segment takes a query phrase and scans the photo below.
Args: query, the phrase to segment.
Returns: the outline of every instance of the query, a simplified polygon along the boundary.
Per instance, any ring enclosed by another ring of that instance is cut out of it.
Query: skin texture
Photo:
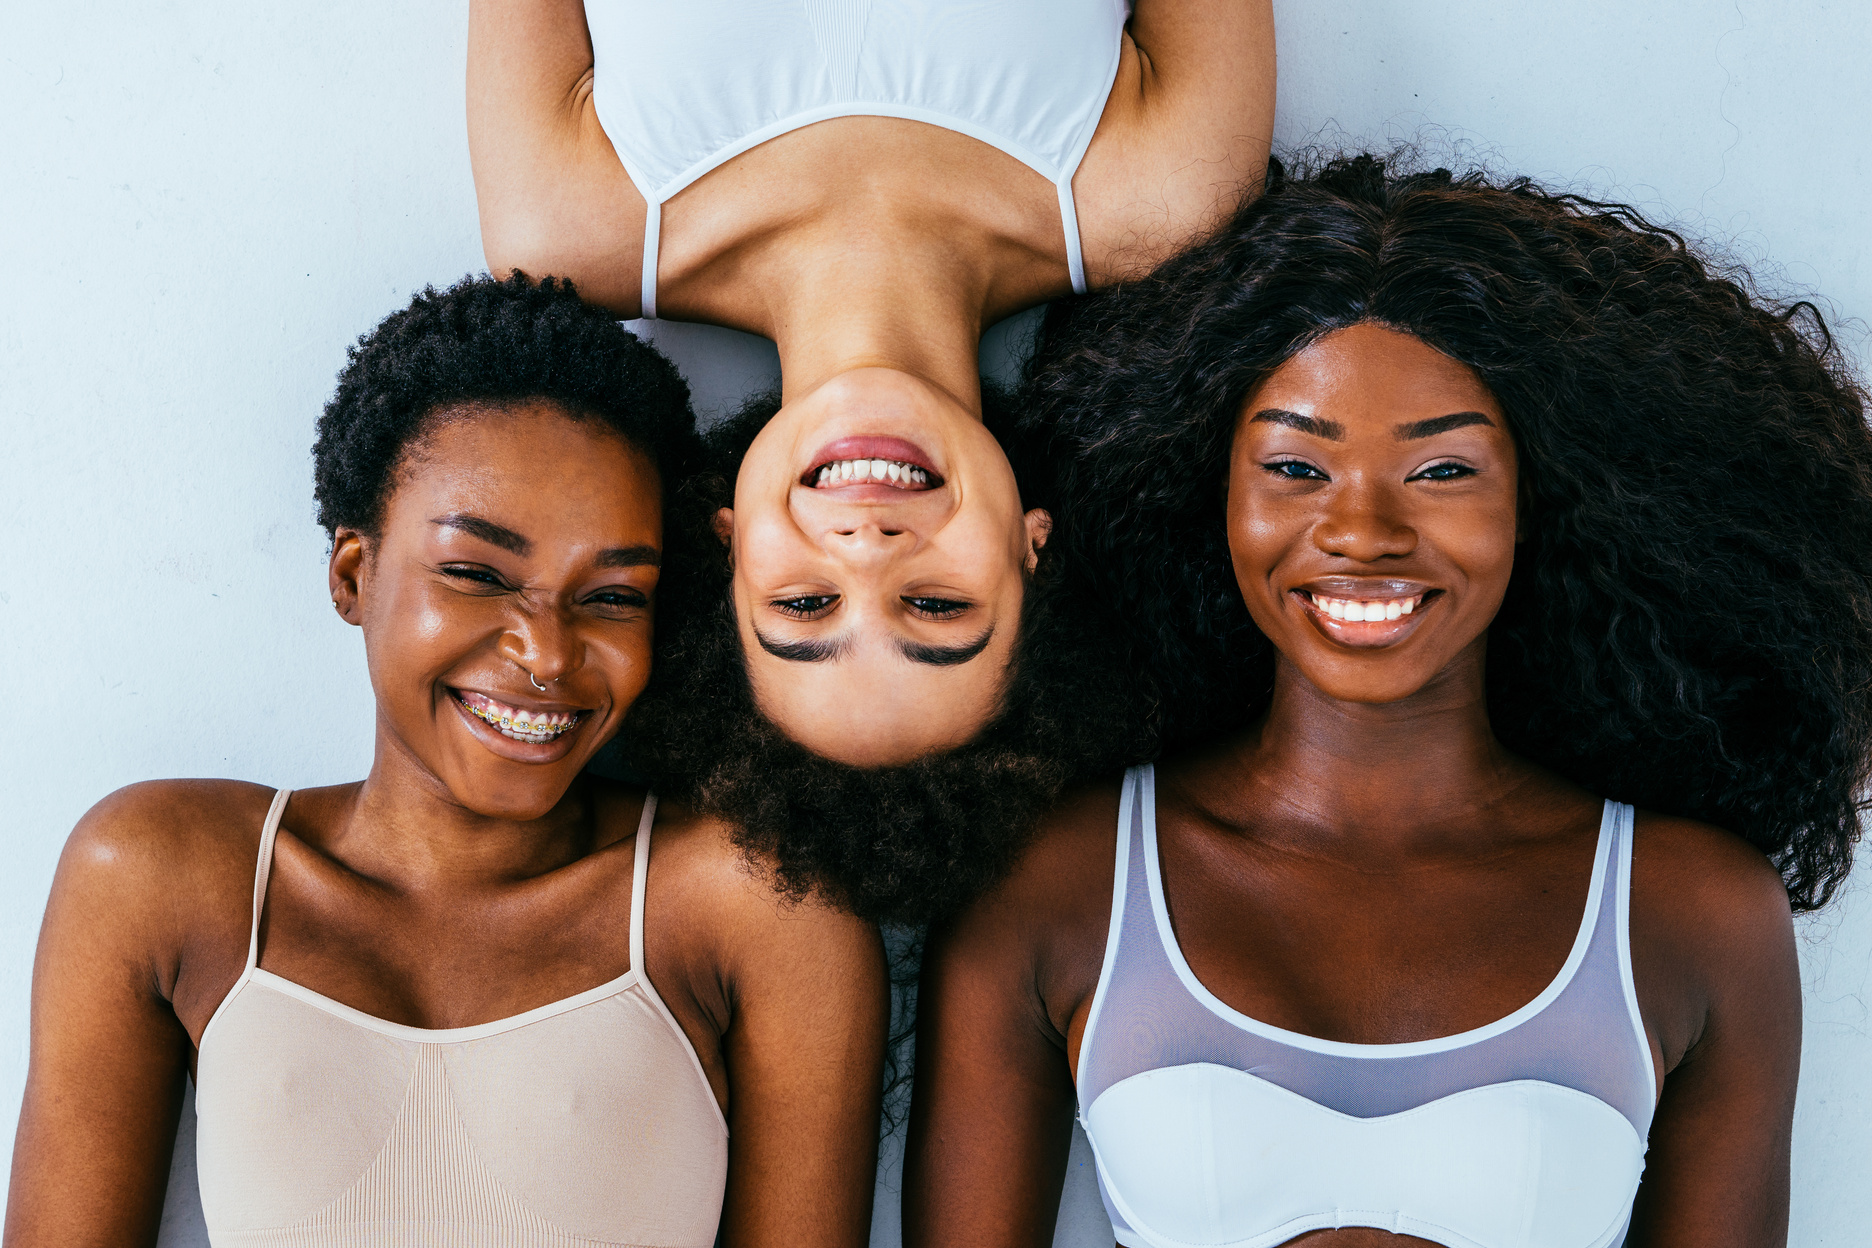
[[[1071,291],[1056,190],[1044,177],[989,144],[933,125],[893,118],[848,116],[816,123],[761,144],[705,175],[662,206],[657,281],[658,315],[730,326],[774,339],[781,355],[784,409],[751,451],[737,491],[737,510],[768,511],[804,468],[793,460],[844,433],[894,434],[950,456],[951,475],[984,482],[1010,473],[995,441],[960,428],[981,420],[977,351],[984,326]],[[1272,14],[1269,0],[1140,0],[1124,34],[1117,77],[1073,186],[1088,281],[1095,287],[1147,269],[1220,220],[1259,185],[1271,137],[1274,77]],[[592,100],[593,50],[579,0],[473,0],[470,25],[467,120],[489,269],[571,276],[583,294],[626,317],[639,315],[645,205],[599,124]],[[769,693],[762,707],[807,748],[859,765],[897,761],[971,737],[993,712],[1006,650],[951,668],[910,674],[872,645],[864,662],[755,675]],[[1015,499],[943,539],[959,565],[979,570],[977,593],[1018,589],[1032,526]],[[877,558],[874,542],[819,542],[809,558],[849,602],[884,602],[903,594],[901,561]],[[874,511],[842,504],[836,530],[863,531]],[[877,696],[887,685],[915,714],[879,713]],[[751,627],[754,588],[737,582],[737,604]],[[899,639],[927,631],[892,608]],[[773,579],[802,580],[797,558]],[[768,542],[734,524],[733,541]],[[881,617],[866,632],[885,641]]]
[[[364,782],[294,793],[282,820],[262,925],[260,966],[367,1013],[409,1026],[445,1029],[505,1018],[615,979],[628,969],[634,838],[645,795],[580,774],[646,682],[662,534],[657,471],[641,453],[597,424],[573,421],[548,403],[447,413],[405,458],[379,534],[336,533],[329,580],[339,614],[363,629],[377,705],[375,762]],[[180,1099],[204,1028],[245,964],[255,853],[271,789],[229,781],[165,781],[126,788],[93,808],[70,838],[53,887],[35,967],[31,1064],[7,1210],[7,1246],[154,1243]],[[862,1245],[867,1237],[888,987],[876,929],[811,903],[783,905],[714,822],[666,804],[657,811],[645,917],[645,969],[695,1049],[732,1132],[724,1243]],[[583,711],[581,726],[549,746],[516,743],[460,711],[454,691],[466,688],[523,709]]]
[[[1513,564],[1518,494],[1514,440],[1498,403],[1469,371],[1405,334],[1366,324],[1327,335],[1274,372],[1245,403],[1234,437],[1226,514],[1235,573],[1252,615],[1280,651],[1269,715],[1245,735],[1159,767],[1157,824],[1167,903],[1178,940],[1196,976],[1230,1007],[1282,1028],[1346,1043],[1395,1043],[1456,1034],[1502,1018],[1535,997],[1560,971],[1580,923],[1589,886],[1601,801],[1504,750],[1489,732],[1483,679],[1486,633]],[[918,1072],[904,1193],[907,1245],[1040,1245],[1050,1242],[1075,1101],[1072,1077],[1108,934],[1118,790],[1108,785],[1080,794],[1056,815],[1007,883],[932,937],[919,1004]],[[1630,1244],[1757,1247],[1786,1241],[1789,1136],[1799,1055],[1800,987],[1786,894],[1772,866],[1735,836],[1690,820],[1640,812],[1634,846],[1630,947],[1640,1008],[1662,1087]],[[1380,645],[1324,621],[1294,591],[1328,576],[1421,585],[1426,603]],[[1354,1247],[1425,1242],[1366,1227],[1312,1232],[1291,1242]],[[1420,422],[1468,413],[1483,416],[1425,436]]]

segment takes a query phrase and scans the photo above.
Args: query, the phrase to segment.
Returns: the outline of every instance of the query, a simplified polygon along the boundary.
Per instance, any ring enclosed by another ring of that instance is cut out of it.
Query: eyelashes
[[[1262,464],[1263,468],[1274,475],[1288,480],[1331,481],[1330,477],[1315,466],[1300,460],[1277,460]],[[1476,469],[1459,461],[1449,460],[1431,464],[1412,474],[1407,480],[1448,481],[1461,479],[1477,475]]]
[[[974,604],[967,601],[925,596],[904,596],[899,599],[915,614],[926,619],[942,621],[958,618],[973,609]],[[839,600],[840,595],[803,595],[790,598],[770,600],[770,607],[794,619],[811,620],[823,617]]]
[[[516,588],[490,569],[471,565],[443,565],[436,570],[481,596],[493,596],[500,593],[516,592]],[[581,605],[616,611],[641,610],[650,607],[650,598],[641,591],[628,587],[613,586],[596,591],[580,601]]]

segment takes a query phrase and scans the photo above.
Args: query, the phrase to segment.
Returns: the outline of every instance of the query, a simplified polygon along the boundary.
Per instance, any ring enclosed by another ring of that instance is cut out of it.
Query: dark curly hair
[[[1493,728],[1508,747],[1604,796],[1724,826],[1744,836],[1779,866],[1796,909],[1823,906],[1848,872],[1872,760],[1872,447],[1861,390],[1811,303],[1777,307],[1630,208],[1479,174],[1399,170],[1400,160],[1365,155],[1270,171],[1266,190],[1213,236],[1145,278],[1051,311],[1029,368],[1024,427],[1048,446],[1055,547],[1096,598],[1116,605],[1127,659],[1147,675],[1127,715],[1145,752],[1168,750],[1241,727],[1264,711],[1272,685],[1272,647],[1252,624],[1232,572],[1223,515],[1230,440],[1241,404],[1274,368],[1329,331],[1368,321],[1409,333],[1473,369],[1503,404],[1520,454],[1528,528],[1487,650]]]
[[[750,443],[779,407],[778,395],[768,393],[707,433],[710,466],[678,490],[675,523],[685,525],[690,545],[706,552],[704,567],[681,598],[659,595],[659,636],[651,681],[626,724],[624,748],[630,764],[658,787],[736,825],[742,846],[792,896],[812,894],[863,917],[911,925],[951,911],[1005,873],[1040,817],[1069,782],[1114,767],[1128,751],[1118,720],[1082,713],[1106,695],[1107,666],[1096,657],[1112,640],[1056,576],[1046,548],[1027,586],[1014,656],[998,715],[974,740],[954,749],[898,766],[859,768],[825,759],[792,742],[758,711],[749,683],[731,598],[729,558],[709,526],[715,511],[732,503],[734,478]],[[985,388],[984,410],[1022,481],[1025,457],[1007,427],[1005,398]]]
[[[331,533],[341,526],[374,534],[401,461],[438,413],[457,407],[538,399],[556,401],[571,418],[604,424],[651,458],[667,483],[679,479],[696,466],[696,438],[687,385],[666,357],[628,332],[607,313],[582,303],[569,280],[548,278],[536,284],[518,272],[506,280],[471,275],[442,292],[427,288],[357,341],[339,378],[335,395],[323,410],[313,451],[318,521]]]

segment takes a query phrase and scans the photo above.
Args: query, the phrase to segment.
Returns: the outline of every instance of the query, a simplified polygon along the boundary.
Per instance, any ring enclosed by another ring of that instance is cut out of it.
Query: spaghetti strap
[[[641,290],[641,305],[640,316],[644,319],[656,319],[657,273],[660,235],[661,202],[646,195],[646,216],[642,257]]]
[[[655,793],[647,793],[636,837],[630,915],[629,955],[631,969],[648,982],[643,968],[644,946],[644,910],[651,832],[657,801]]]
[[[292,790],[283,788],[277,791],[264,821],[257,858],[253,896],[249,950],[245,967],[248,972],[257,967],[259,931],[278,827]]]
[[[1071,288],[1075,294],[1082,295],[1087,293],[1088,287],[1083,258],[1081,239],[1070,175],[1066,179],[1057,183],[1058,199],[1064,235]]]

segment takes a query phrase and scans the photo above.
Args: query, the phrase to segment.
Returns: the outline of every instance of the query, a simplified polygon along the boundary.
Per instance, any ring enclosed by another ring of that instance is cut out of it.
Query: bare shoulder
[[[234,865],[250,877],[261,827],[275,791],[263,786],[228,780],[164,780],[130,785],[103,798],[82,817],[67,840],[60,864],[61,882],[110,891],[118,895],[181,880],[201,881],[203,873]]]
[[[794,896],[777,887],[769,872],[738,843],[730,823],[675,803],[664,803],[657,814],[650,882],[667,905],[681,908],[687,945],[715,950],[723,963],[749,968],[772,963],[776,969],[813,967],[825,970],[876,965],[882,975],[881,942],[876,925],[841,910],[814,895]]]
[[[1704,822],[1643,811],[1637,817],[1633,846],[1632,898],[1634,921],[1642,915],[1662,921],[1700,943],[1724,939],[1749,940],[1791,931],[1791,909],[1780,873],[1762,853],[1738,835]]]

